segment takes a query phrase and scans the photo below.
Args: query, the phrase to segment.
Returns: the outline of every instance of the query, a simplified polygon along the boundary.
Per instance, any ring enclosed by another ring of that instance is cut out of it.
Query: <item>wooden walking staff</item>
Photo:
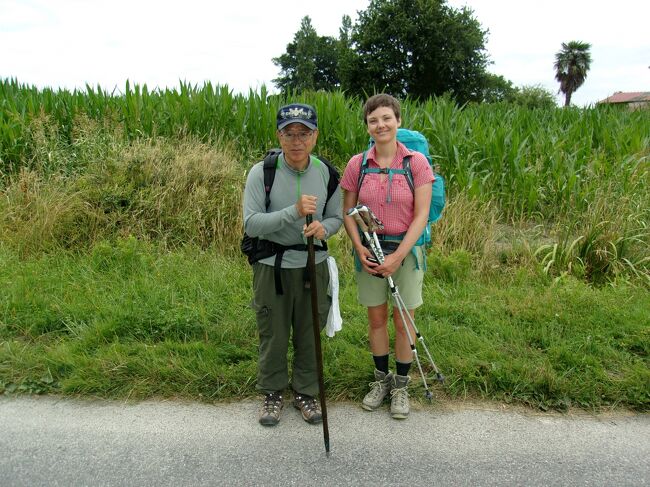
[[[323,372],[323,367],[321,343],[320,326],[318,311],[318,298],[316,278],[315,259],[315,250],[314,248],[313,235],[308,238],[308,257],[307,264],[311,294],[312,319],[317,367],[320,400],[322,415],[323,435],[326,453],[329,457],[330,447],[325,392]],[[312,215],[306,215],[306,222],[308,227],[313,221]]]

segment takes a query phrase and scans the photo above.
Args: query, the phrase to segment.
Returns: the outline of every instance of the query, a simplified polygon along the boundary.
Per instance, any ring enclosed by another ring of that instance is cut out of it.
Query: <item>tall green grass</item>
[[[249,265],[242,259],[230,259],[190,246],[171,252],[133,238],[101,243],[82,255],[61,250],[26,260],[0,244],[0,392],[51,393],[118,398],[178,397],[212,400],[255,396],[257,349],[255,315],[249,304],[252,292]],[[546,277],[521,269],[486,278],[474,270],[470,253],[458,250],[447,256],[432,252],[424,287],[425,302],[416,315],[418,326],[447,381],[444,387],[431,383],[436,400],[451,398],[485,398],[562,410],[572,406],[593,409],[620,407],[647,410],[650,406],[649,369],[650,337],[650,298],[646,290],[624,284],[614,288],[594,288],[570,277],[552,285]],[[372,375],[372,360],[368,347],[365,309],[356,303],[356,286],[350,272],[351,256],[335,243],[333,251],[341,265],[340,301],[344,328],[333,339],[323,338],[326,385],[329,399],[361,400]],[[414,370],[412,396],[416,401],[422,398],[423,386]],[[425,359],[423,366],[431,381],[433,373]]]
[[[556,277],[568,273],[598,284],[624,278],[650,284],[650,228],[650,172],[645,138],[631,137],[645,123],[642,115],[606,110],[563,111],[526,111],[503,105],[457,107],[446,98],[419,104],[404,102],[404,125],[419,127],[431,140],[433,157],[441,165],[448,184],[449,206],[435,229],[436,246],[449,252],[459,249],[470,251],[484,269],[512,262],[533,267],[538,261],[546,272]],[[23,106],[27,152],[0,180],[0,239],[27,255],[45,251],[90,248],[97,242],[128,236],[164,244],[168,249],[190,244],[235,257],[241,225],[241,195],[247,169],[273,141],[274,109],[282,100],[276,97],[252,93],[248,99],[221,93],[231,114],[247,112],[241,123],[257,135],[217,133],[217,124],[201,136],[197,119],[191,129],[175,130],[165,136],[130,130],[134,123],[106,115],[120,106],[116,96],[77,94],[65,103],[65,93],[31,91],[4,83],[32,102]],[[358,101],[335,94],[313,94],[305,100],[318,106],[322,130],[317,151],[330,156],[344,150],[349,154],[365,146],[367,138],[356,116]],[[208,84],[200,91],[186,86],[173,98],[179,105],[150,116],[154,134],[159,133],[169,110],[181,121],[183,103],[192,105],[198,94],[212,90]],[[163,95],[138,88],[128,98],[140,112],[154,103],[149,98]],[[588,134],[563,135],[554,117],[576,130],[569,122],[593,125]],[[57,120],[57,107],[75,106],[71,99],[81,106],[72,119]],[[536,230],[519,234],[515,241],[503,241],[516,223]],[[60,101],[47,112],[48,103],[29,118],[39,93],[47,102]],[[618,129],[616,144],[610,136],[594,137],[595,132]],[[236,124],[222,122],[227,129],[235,132]],[[616,125],[623,119],[631,123],[627,128]],[[619,153],[620,164],[607,160]],[[209,106],[220,103],[214,93]],[[526,165],[531,156],[537,161],[534,166]],[[341,168],[345,159],[333,157]],[[252,149],[258,139],[260,150]]]
[[[235,229],[241,228],[241,198],[246,172],[227,144],[206,144],[190,137],[179,140],[169,139],[138,139],[130,143],[97,131],[93,123],[86,125],[77,123],[75,131],[83,135],[76,135],[71,148],[46,138],[36,146],[36,153],[31,166],[8,178],[0,200],[0,241],[6,242],[25,256],[61,248],[82,250],[91,248],[98,242],[131,236],[170,248],[188,245],[210,248],[224,255],[233,255],[239,252]],[[64,167],[70,156],[78,159],[73,168]]]
[[[403,104],[403,126],[419,129],[431,140],[433,156],[441,165],[452,191],[468,192],[469,196],[497,202],[505,213],[514,217],[540,215],[545,219],[583,210],[592,202],[594,191],[607,181],[615,195],[629,195],[629,180],[641,181],[646,189],[649,181],[650,119],[647,111],[623,111],[610,108],[533,110],[504,104],[457,106],[450,99],[442,98],[419,103],[406,99]],[[13,175],[37,157],[32,122],[40,117],[48,116],[53,135],[62,143],[73,147],[77,140],[75,129],[79,116],[93,120],[110,132],[117,130],[128,140],[155,137],[181,138],[190,135],[205,143],[217,138],[230,142],[246,159],[258,157],[270,146],[276,144],[274,132],[276,110],[287,98],[269,94],[264,87],[247,95],[234,94],[225,87],[209,84],[195,86],[181,83],[178,89],[150,90],[145,86],[126,84],[123,93],[109,93],[99,87],[73,91],[38,90],[11,80],[0,81],[0,172]],[[362,100],[346,97],[341,93],[311,93],[290,98],[311,103],[317,108],[320,124],[319,151],[342,168],[351,155],[367,146],[367,135],[361,119]],[[648,189],[639,196],[648,201]],[[72,158],[69,169],[76,165]]]

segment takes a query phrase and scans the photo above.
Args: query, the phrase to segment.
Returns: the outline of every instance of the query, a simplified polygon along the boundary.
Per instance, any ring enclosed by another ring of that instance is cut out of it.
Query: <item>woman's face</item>
[[[376,143],[384,143],[392,141],[396,139],[397,129],[402,124],[396,117],[391,107],[380,107],[371,112],[367,117],[367,129],[370,136],[374,139]]]

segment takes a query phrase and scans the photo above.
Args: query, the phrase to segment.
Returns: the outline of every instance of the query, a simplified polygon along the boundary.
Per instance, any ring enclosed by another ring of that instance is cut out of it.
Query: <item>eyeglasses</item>
[[[289,142],[293,142],[297,140],[301,142],[306,142],[313,134],[313,130],[308,132],[300,132],[294,133],[280,132],[280,136],[285,140]]]

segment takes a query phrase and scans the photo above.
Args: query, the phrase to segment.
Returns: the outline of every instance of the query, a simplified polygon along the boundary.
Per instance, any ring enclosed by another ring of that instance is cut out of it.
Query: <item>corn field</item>
[[[437,99],[422,103],[404,101],[402,126],[421,130],[429,139],[433,156],[440,165],[452,191],[465,191],[471,196],[496,200],[505,212],[512,214],[552,216],[564,211],[583,211],[595,191],[605,183],[613,182],[612,191],[627,193],[648,182],[648,158],[650,154],[650,111],[629,112],[603,107],[588,109],[561,109],[538,111],[505,105],[473,105],[459,108],[450,99]],[[127,139],[194,136],[203,141],[218,139],[233,142],[245,156],[256,157],[275,143],[275,113],[285,99],[262,90],[245,96],[233,94],[223,87],[206,84],[200,87],[182,84],[179,89],[149,91],[146,87],[127,83],[123,95],[88,86],[85,91],[56,91],[25,86],[14,80],[3,80],[0,84],[0,170],[4,176],[16,173],[34,157],[29,125],[35,117],[47,116],[56,128],[56,136],[73,145],[76,120],[82,116],[97,121],[109,130],[119,129]],[[362,101],[337,93],[317,93],[293,98],[313,104],[319,115],[320,131],[318,151],[341,168],[350,156],[366,147],[367,137],[361,118]]]
[[[143,207],[157,208],[158,213],[149,235],[155,238],[169,222],[188,222],[178,205],[185,191],[201,191],[198,200],[211,207],[196,205],[191,216],[198,226],[206,211],[216,212],[209,229],[202,228],[201,246],[207,245],[226,230],[217,228],[221,223],[236,224],[237,210],[214,207],[218,198],[210,197],[210,179],[226,177],[231,192],[222,195],[223,202],[236,203],[239,177],[225,176],[216,166],[225,164],[241,175],[269,148],[276,145],[275,113],[287,100],[311,103],[318,111],[320,134],[316,151],[342,169],[350,156],[364,149],[369,141],[361,116],[363,101],[340,93],[310,93],[288,98],[267,93],[266,88],[240,96],[221,86],[180,84],[178,89],[155,90],[127,83],[123,92],[108,92],[99,87],[73,91],[33,88],[12,79],[0,80],[0,191],[9,210],[24,199],[26,187],[37,188],[37,178],[80,176],[90,164],[109,170],[113,161],[124,160],[127,166],[114,184],[101,175],[85,175],[69,192],[71,202],[86,190],[78,208],[89,208],[88,197],[98,212],[89,216],[87,210],[65,218],[86,220],[91,231],[102,226],[113,207],[124,211],[137,207],[141,214],[151,214]],[[432,156],[446,179],[450,200],[457,194],[496,209],[502,221],[527,221],[555,225],[556,244],[534,250],[548,272],[609,273],[611,263],[643,273],[648,281],[650,229],[650,110],[627,111],[606,107],[536,110],[505,104],[458,105],[446,97],[421,102],[405,99],[402,104],[402,126],[421,131],[430,142]],[[211,175],[181,184],[184,176],[174,175],[175,186],[171,193],[160,175],[167,174],[163,159],[176,162],[180,154],[154,145],[160,140],[182,145],[180,153],[191,162],[175,163],[178,167],[204,167]],[[162,184],[158,191],[177,195],[170,202],[170,214],[160,206],[161,199],[152,199],[144,206],[142,193],[135,197],[134,189],[151,187],[151,181]],[[25,223],[22,228],[35,228],[28,219],[31,206],[21,202],[22,206],[3,224],[17,235],[18,221]],[[212,157],[214,147],[226,147],[233,161],[224,164],[223,155]],[[70,204],[60,201],[61,215],[71,213]],[[192,143],[206,148],[200,155],[191,149]],[[73,233],[65,238],[84,239],[83,235]],[[185,238],[177,234],[172,240],[181,243]],[[42,199],[43,211],[52,206]],[[50,187],[52,198],[60,191]],[[134,233],[135,219],[127,233]],[[227,247],[236,248],[236,238]],[[124,214],[115,219],[124,222]]]

